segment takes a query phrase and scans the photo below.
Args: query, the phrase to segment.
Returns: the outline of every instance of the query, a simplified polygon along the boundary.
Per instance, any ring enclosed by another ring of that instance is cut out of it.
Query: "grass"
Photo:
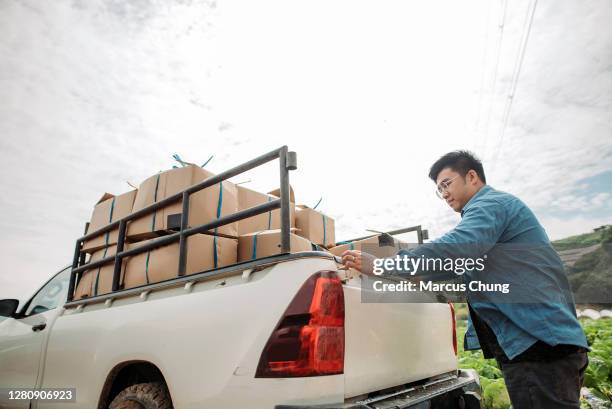
[[[608,228],[579,235],[573,236],[558,240],[552,242],[553,247],[558,251],[579,248],[585,247],[607,241],[606,239],[609,238],[610,232],[612,232],[612,227],[608,227]]]

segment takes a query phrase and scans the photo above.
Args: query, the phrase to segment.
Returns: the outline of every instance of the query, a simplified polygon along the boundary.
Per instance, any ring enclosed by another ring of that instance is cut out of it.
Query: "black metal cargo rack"
[[[215,228],[276,209],[281,209],[281,254],[290,253],[290,201],[289,170],[297,170],[297,157],[295,152],[289,152],[287,145],[274,150],[219,174],[210,177],[205,180],[182,191],[150,205],[104,227],[77,239],[76,242],[68,291],[67,302],[73,301],[77,277],[81,276],[84,271],[99,267],[107,264],[114,263],[114,268],[112,286],[112,293],[120,290],[120,283],[121,267],[123,258],[132,256],[179,241],[178,277],[185,276],[187,256],[187,238],[192,235],[200,233],[208,233]],[[278,158],[279,159],[280,181],[280,198],[228,215],[220,217],[212,222],[197,226],[189,227],[189,201],[190,195]],[[128,222],[147,215],[169,205],[182,200],[182,209],[179,232],[174,233],[156,238],[145,244],[133,249],[124,250]],[[118,228],[118,236],[116,254],[93,262],[85,263],[85,254],[82,250],[82,245],[86,241]]]
[[[427,229],[423,229],[421,225],[412,226],[393,230],[384,232],[372,230],[368,230],[374,233],[370,235],[356,238],[345,241],[350,242],[362,240],[375,236],[376,234],[380,234],[389,236],[393,236],[402,234],[410,232],[416,232],[417,236],[417,244],[423,244],[424,240],[429,239],[429,234]]]

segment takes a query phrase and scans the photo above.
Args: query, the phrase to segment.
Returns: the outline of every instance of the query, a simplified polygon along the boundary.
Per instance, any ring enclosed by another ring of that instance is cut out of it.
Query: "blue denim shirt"
[[[577,318],[573,299],[562,261],[550,243],[549,238],[531,210],[517,197],[485,185],[470,199],[461,212],[461,221],[455,228],[436,240],[411,250],[400,250],[398,254],[413,257],[429,257],[476,258],[487,255],[487,266],[484,271],[468,270],[463,275],[464,283],[473,280],[510,283],[510,290],[515,298],[522,297],[523,301],[504,302],[492,297],[475,296],[473,292],[466,291],[467,300],[478,315],[492,330],[508,358],[512,359],[540,340],[550,345],[567,344],[581,346],[588,349],[586,337]],[[466,350],[479,349],[480,345],[473,325],[468,315],[468,324],[463,346]],[[453,254],[449,254],[448,249],[440,244],[452,246]]]

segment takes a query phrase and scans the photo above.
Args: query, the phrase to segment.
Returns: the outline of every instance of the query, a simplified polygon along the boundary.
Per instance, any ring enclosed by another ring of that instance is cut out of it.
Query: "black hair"
[[[486,179],[482,163],[473,153],[465,150],[459,150],[451,152],[444,155],[435,162],[431,167],[428,175],[435,183],[440,172],[445,168],[450,168],[465,177],[469,170],[474,170],[482,181],[482,182],[486,184]]]

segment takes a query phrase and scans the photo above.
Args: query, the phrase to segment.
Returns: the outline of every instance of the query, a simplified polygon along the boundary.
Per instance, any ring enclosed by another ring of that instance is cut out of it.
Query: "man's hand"
[[[360,273],[371,276],[376,276],[373,272],[373,265],[376,258],[374,255],[356,250],[346,250],[341,254],[342,262],[347,268],[352,268],[358,270]],[[418,282],[422,281],[420,277],[416,276],[402,276],[407,280],[418,283]]]
[[[341,254],[342,262],[346,267],[353,268],[359,271],[363,274],[368,275],[373,275],[373,264],[376,257],[368,253],[365,253],[358,250],[346,250]]]

